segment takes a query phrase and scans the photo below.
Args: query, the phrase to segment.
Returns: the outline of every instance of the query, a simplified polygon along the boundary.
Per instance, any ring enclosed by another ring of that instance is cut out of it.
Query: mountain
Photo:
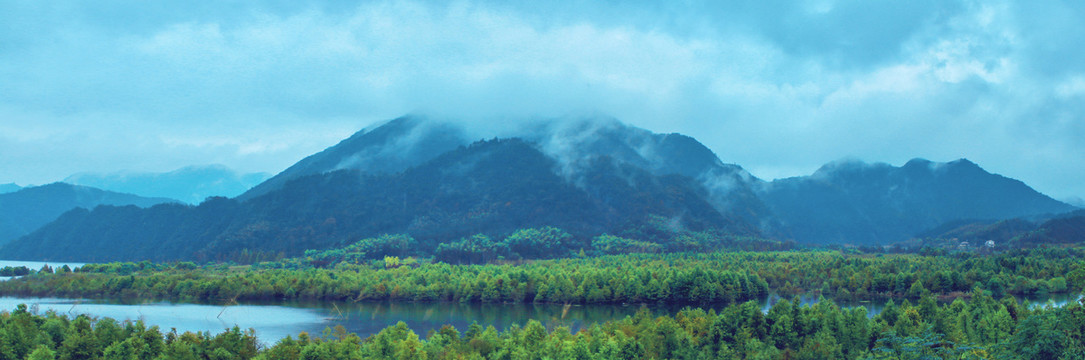
[[[519,136],[535,144],[559,164],[559,173],[576,184],[583,177],[585,165],[590,164],[600,157],[606,157],[620,164],[641,169],[657,176],[678,175],[694,180],[705,192],[705,199],[719,212],[752,224],[769,221],[769,209],[755,193],[754,188],[761,181],[736,164],[724,163],[709,149],[693,138],[682,134],[659,134],[624,124],[613,118],[582,118],[542,122],[521,131]]]
[[[556,162],[554,171],[575,185],[582,182],[587,170],[602,156],[616,163],[641,169],[657,176],[680,175],[692,178],[705,187],[710,202],[721,212],[737,216],[751,223],[761,220],[769,212],[754,192],[753,184],[760,181],[737,165],[724,163],[709,149],[691,137],[679,134],[658,134],[624,124],[614,118],[588,117],[584,118],[550,119],[530,122],[517,128],[501,131],[504,138],[519,138],[529,143]],[[472,134],[464,125],[413,115],[394,119],[372,129],[365,129],[327,149],[304,159],[237,198],[246,201],[280,188],[289,181],[301,177],[346,169],[357,170],[367,174],[392,174],[424,163],[458,147],[468,145],[472,140],[491,137],[480,134]]]
[[[418,239],[423,247],[435,248],[439,244],[481,232],[500,237],[521,228],[556,226],[584,239],[594,235],[626,229],[653,215],[673,219],[675,226],[693,229],[723,228],[732,233],[755,235],[756,230],[738,219],[723,215],[705,200],[706,192],[696,181],[682,175],[657,175],[602,155],[583,167],[579,184],[572,184],[555,171],[559,164],[530,143],[516,138],[478,142],[452,150],[421,164],[396,173],[369,173],[351,168],[298,177],[265,194],[243,201],[216,197],[198,206],[161,205],[146,209],[131,207],[103,207],[69,212],[56,221],[0,250],[5,257],[33,259],[99,261],[128,259],[177,260],[259,259],[283,255],[299,255],[303,250],[342,246],[363,238],[388,233],[408,233]]]
[[[12,193],[0,194],[0,244],[6,243],[21,236],[25,235],[52,221],[62,214],[75,208],[84,208],[91,209],[101,205],[131,205],[146,207],[162,203],[172,202],[175,200],[162,198],[146,198],[134,195],[107,191],[94,188],[63,183],[54,183],[41,186],[24,188]]]
[[[1032,215],[1070,211],[1072,207],[1048,198],[1016,180],[989,173],[967,160],[939,163],[916,159],[900,167],[847,160],[828,164],[811,175],[767,182],[753,176],[738,165],[726,163],[694,138],[679,134],[659,134],[627,125],[611,118],[572,118],[522,123],[502,129],[483,129],[417,116],[405,116],[358,132],[335,145],[307,157],[236,198],[215,197],[196,206],[169,204],[143,209],[130,206],[108,206],[70,212],[33,233],[0,248],[0,255],[13,258],[91,261],[126,260],[220,260],[251,261],[297,255],[306,250],[339,247],[382,234],[411,234],[425,250],[479,233],[499,238],[521,228],[551,226],[566,230],[584,245],[596,234],[617,234],[637,239],[660,236],[652,232],[659,228],[797,240],[802,242],[868,245],[896,242],[947,222],[965,219],[1000,220]]]
[[[20,190],[22,187],[19,186],[14,183],[8,183],[6,184],[0,184],[0,194],[4,194],[14,192]]]
[[[462,128],[446,122],[432,120],[419,116],[404,116],[387,122],[373,129],[364,129],[337,144],[318,153],[305,158],[278,174],[240,195],[239,200],[248,200],[283,187],[288,181],[310,175],[316,175],[338,170],[350,169],[357,170],[370,174],[387,174],[399,172],[432,159],[446,152],[470,143]]]
[[[915,158],[899,168],[882,163],[870,164],[858,161],[841,161],[827,164],[809,176],[784,179],[762,184],[759,193],[774,214],[797,241],[809,243],[830,243],[864,245],[877,245],[906,240],[919,232],[954,220],[967,219],[1003,220],[1033,215],[1064,213],[1074,208],[1037,192],[1020,181],[989,173],[970,161],[963,159],[946,163],[938,163]]]
[[[267,179],[270,175],[266,173],[255,173],[241,174],[221,165],[185,167],[171,172],[158,173],[122,172],[107,174],[83,173],[71,175],[63,182],[93,187],[111,191],[135,194],[147,197],[158,197],[176,199],[192,204],[197,204],[212,196],[235,197]]]

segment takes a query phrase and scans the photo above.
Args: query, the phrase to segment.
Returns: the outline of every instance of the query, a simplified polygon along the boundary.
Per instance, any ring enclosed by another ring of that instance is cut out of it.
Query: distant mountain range
[[[214,198],[197,206],[161,205],[146,209],[111,207],[75,211],[0,249],[0,257],[84,261],[124,260],[225,259],[259,260],[348,244],[365,237],[389,233],[409,233],[427,247],[478,233],[499,237],[525,227],[556,226],[582,238],[608,233],[634,237],[647,219],[666,219],[674,229],[702,230],[713,229],[733,234],[798,240],[802,242],[871,245],[900,241],[945,222],[963,219],[1000,219],[1067,212],[1075,208],[1044,196],[1018,181],[989,173],[967,160],[939,163],[916,159],[901,167],[851,161],[828,164],[813,175],[766,182],[753,176],[739,166],[725,163],[694,138],[678,134],[657,134],[609,119],[573,119],[535,123],[498,139],[476,141],[462,125],[414,116],[400,118],[360,132],[321,152],[308,157],[234,199]]]
[[[876,245],[905,240],[922,230],[929,229],[951,221],[963,219],[1008,219],[1032,215],[1064,213],[1076,209],[1070,205],[1057,201],[1037,192],[1020,181],[989,173],[970,161],[962,159],[946,163],[937,163],[921,159],[913,159],[900,168],[881,163],[869,164],[857,161],[844,161],[827,164],[809,176],[783,179],[764,184],[759,192],[789,234],[801,242]]]
[[[263,173],[255,173],[241,174],[221,165],[207,165],[186,167],[174,171],[162,173],[124,172],[105,174],[85,173],[75,174],[63,180],[67,183],[88,186],[112,191],[135,194],[147,197],[158,197],[176,199],[192,204],[197,204],[212,196],[234,197],[267,180],[271,174]]]
[[[176,200],[161,198],[149,198],[63,183],[55,183],[41,186],[22,188],[15,192],[0,194],[0,245],[25,235],[54,220],[62,214],[76,208],[92,209],[100,205],[113,205],[117,206],[132,205],[139,207],[147,207],[157,204],[173,202]]]
[[[8,183],[6,184],[0,184],[0,194],[10,193],[13,192],[17,191],[23,187],[17,185],[14,183]]]

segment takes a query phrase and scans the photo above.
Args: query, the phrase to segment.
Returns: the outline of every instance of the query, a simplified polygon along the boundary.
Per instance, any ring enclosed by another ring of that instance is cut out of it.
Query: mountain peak
[[[959,170],[977,171],[975,170],[983,171],[983,169],[977,164],[965,158],[961,158],[944,164],[950,169]]]
[[[904,171],[909,172],[937,173],[949,171],[973,171],[978,170],[982,171],[981,167],[975,163],[965,158],[962,158],[947,162],[935,162],[921,158],[914,158],[901,167]]]
[[[335,145],[301,160],[287,169],[239,196],[239,200],[247,200],[280,188],[290,180],[309,175],[315,175],[337,170],[350,169],[373,174],[395,173],[420,164],[467,143],[463,128],[447,122],[432,120],[422,115],[406,115],[359,131]]]
[[[904,164],[901,168],[914,168],[918,169],[923,168],[930,168],[937,163],[923,158],[913,158]]]
[[[885,170],[893,167],[888,164],[880,162],[869,163],[857,158],[849,157],[829,162],[818,168],[810,177],[819,180],[830,180],[842,177],[847,177],[872,171]]]
[[[9,183],[5,184],[0,184],[0,194],[9,193],[17,191],[22,188],[22,187],[14,183]]]
[[[396,173],[421,164],[440,155],[478,139],[489,138],[496,133],[501,133],[503,138],[519,138],[531,144],[556,161],[558,173],[573,181],[599,157],[608,157],[616,161],[645,169],[656,175],[678,174],[694,178],[725,176],[748,182],[753,178],[737,165],[723,163],[710,149],[691,137],[679,134],[659,134],[626,124],[613,117],[596,115],[531,121],[501,129],[473,129],[469,123],[438,120],[420,115],[408,115],[362,130],[337,144],[302,160],[241,196],[239,200],[247,200],[280,187],[290,179],[344,169],[350,169],[372,174]]]

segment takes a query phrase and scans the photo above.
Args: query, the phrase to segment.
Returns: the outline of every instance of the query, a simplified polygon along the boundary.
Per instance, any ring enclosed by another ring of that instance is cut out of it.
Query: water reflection
[[[318,309],[309,309],[278,306],[242,305],[225,307],[221,306],[192,304],[151,303],[137,304],[119,304],[96,301],[49,298],[28,298],[0,297],[0,309],[10,311],[20,304],[27,304],[39,314],[50,310],[73,317],[82,314],[98,317],[108,317],[123,321],[143,320],[147,325],[158,325],[164,332],[174,328],[179,332],[192,331],[207,331],[217,333],[237,325],[243,328],[254,328],[261,339],[277,339],[290,335],[295,335],[300,331],[311,331],[322,328],[323,318]]]
[[[361,302],[357,303],[288,303],[283,305],[319,309],[327,316],[328,326],[341,325],[349,331],[362,335],[373,334],[400,321],[407,323],[413,330],[424,336],[430,331],[435,331],[446,324],[451,325],[464,332],[473,321],[483,326],[491,325],[499,330],[503,330],[514,324],[522,325],[532,319],[539,321],[549,328],[564,326],[574,332],[587,325],[623,318],[635,314],[640,306],[628,305],[569,305],[547,304],[499,304],[453,303],[446,302],[428,303]],[[661,309],[652,309],[656,314]]]
[[[551,329],[561,326],[567,327],[574,332],[586,326],[634,315],[643,305],[655,316],[675,314],[685,306],[631,304],[623,305],[499,304],[455,303],[404,303],[382,302],[340,303],[302,302],[252,303],[228,306],[207,304],[175,304],[162,302],[127,304],[118,302],[45,298],[0,297],[0,311],[10,311],[21,303],[29,304],[40,313],[51,310],[72,316],[86,314],[98,317],[109,317],[122,321],[142,320],[149,325],[157,325],[165,332],[174,327],[178,332],[191,331],[204,331],[217,333],[236,325],[244,329],[253,328],[260,339],[269,344],[288,335],[294,336],[303,331],[318,335],[328,328],[341,325],[348,331],[367,337],[402,320],[421,337],[446,325],[452,325],[462,332],[473,322],[503,330],[514,324],[524,325],[530,319],[538,320]],[[1057,295],[1043,298],[1020,299],[1032,305],[1052,304],[1059,306],[1080,299],[1080,295]],[[869,316],[874,316],[884,308],[885,301],[845,302],[836,303],[845,308],[865,306]],[[781,297],[771,295],[760,303],[765,312]],[[800,297],[799,302],[805,306],[817,303],[817,297]],[[724,305],[710,306],[720,310]]]

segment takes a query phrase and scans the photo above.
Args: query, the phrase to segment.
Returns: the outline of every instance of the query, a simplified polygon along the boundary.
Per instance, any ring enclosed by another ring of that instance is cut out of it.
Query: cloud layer
[[[276,171],[375,122],[413,112],[462,119],[483,128],[508,119],[602,113],[657,132],[681,132],[699,138],[726,162],[739,163],[763,179],[808,174],[825,162],[845,157],[901,164],[915,156],[943,162],[966,156],[993,172],[1020,179],[1053,197],[1085,196],[1085,61],[1084,4],[1058,1],[932,1],[884,2],[827,0],[807,2],[686,2],[602,4],[593,1],[547,2],[331,2],[269,1],[256,4],[220,2],[202,5],[147,2],[3,2],[0,13],[0,182],[46,183],[80,171],[165,171],[193,164],[222,163],[243,171]]]

